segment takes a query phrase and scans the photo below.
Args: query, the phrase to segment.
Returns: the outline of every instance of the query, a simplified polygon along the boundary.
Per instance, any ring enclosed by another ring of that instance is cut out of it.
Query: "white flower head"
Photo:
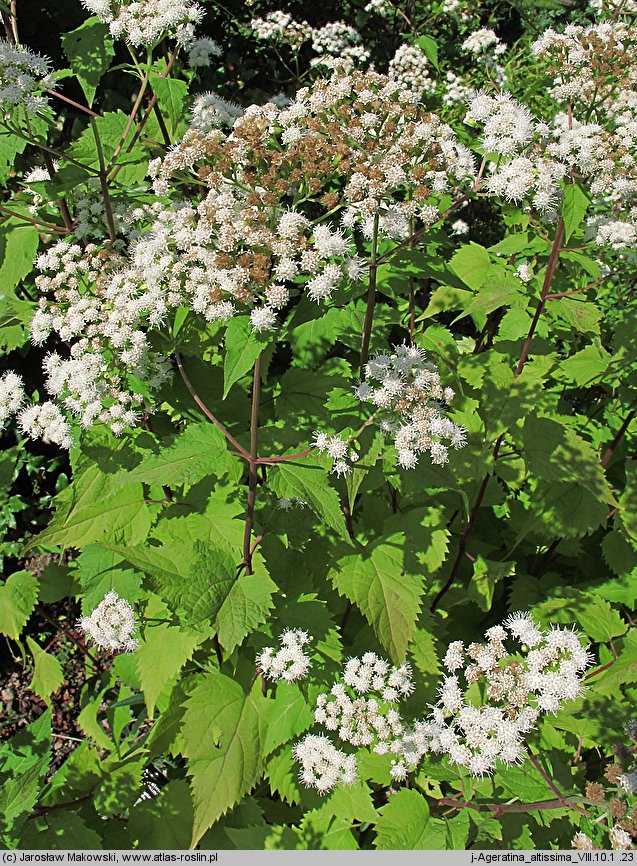
[[[130,652],[135,650],[139,640],[133,637],[136,629],[135,615],[129,601],[119,597],[117,591],[111,590],[105,596],[96,609],[87,617],[83,617],[78,620],[78,626],[100,649],[114,651],[123,651]]]
[[[309,643],[310,639],[306,631],[298,629],[288,629],[280,635],[280,647],[277,652],[271,647],[266,647],[257,657],[256,662],[259,669],[266,677],[274,681],[283,680],[287,682],[295,682],[305,678],[309,670],[310,660],[302,648]]]

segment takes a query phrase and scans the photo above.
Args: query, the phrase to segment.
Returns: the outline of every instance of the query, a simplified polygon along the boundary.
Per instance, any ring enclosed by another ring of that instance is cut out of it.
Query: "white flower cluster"
[[[387,0],[370,0],[364,8],[365,11],[369,13],[374,13],[382,17],[390,17],[395,13],[395,9],[392,3]]]
[[[340,22],[331,22],[318,29],[314,29],[312,33],[312,47],[318,56],[311,62],[315,65],[330,61],[326,64],[332,68],[349,68],[353,65],[365,65],[369,60],[369,53],[362,44],[362,37],[354,27]]]
[[[116,591],[111,589],[90,616],[80,618],[77,622],[78,627],[102,650],[133,652],[137,648],[138,640],[132,636],[137,628],[133,610],[128,601],[120,597]]]
[[[424,92],[432,94],[435,90],[435,83],[429,75],[429,62],[426,55],[419,47],[405,43],[399,47],[389,64],[388,77],[402,85],[407,90],[411,90],[419,99]]]
[[[33,404],[22,409],[18,417],[18,425],[21,431],[28,435],[32,440],[41,439],[45,442],[55,444],[62,448],[67,449],[71,448],[74,443],[70,426],[65,416],[57,405],[49,401],[39,404]]]
[[[444,91],[442,95],[442,101],[447,106],[451,106],[457,103],[465,103],[469,101],[474,92],[473,88],[466,84],[464,78],[450,70],[446,73],[445,80]]]
[[[221,56],[222,50],[220,46],[214,40],[207,38],[199,38],[194,41],[190,47],[188,53],[188,64],[191,69],[197,69],[210,66],[212,59]]]
[[[408,470],[417,466],[419,454],[429,453],[432,463],[442,465],[448,461],[448,448],[441,440],[447,440],[456,450],[466,445],[466,431],[446,418],[442,407],[453,399],[454,393],[452,389],[442,387],[439,374],[434,365],[426,361],[424,351],[414,346],[397,345],[391,354],[381,354],[371,357],[365,368],[365,380],[356,387],[356,395],[363,402],[372,403],[375,407],[382,431],[392,436],[398,455],[398,464]]]
[[[206,92],[196,97],[191,110],[191,127],[199,132],[206,134],[216,129],[232,126],[238,117],[242,115],[244,109],[212,92]]]
[[[163,38],[174,37],[179,45],[188,45],[193,42],[195,25],[203,18],[204,8],[192,0],[81,0],[87,10],[109,25],[110,34],[116,39],[122,39],[134,47],[153,47]]]
[[[8,420],[19,411],[24,401],[24,394],[23,381],[21,377],[12,371],[8,371],[0,377],[0,430],[2,430]]]
[[[116,435],[136,423],[139,414],[133,406],[143,404],[145,398],[130,386],[144,380],[150,388],[159,387],[166,374],[164,365],[150,349],[142,324],[155,325],[165,318],[166,304],[153,291],[128,275],[121,267],[126,262],[118,254],[90,244],[86,247],[61,241],[37,258],[36,285],[41,294],[39,306],[30,324],[31,340],[41,346],[53,331],[63,343],[70,344],[68,359],[52,352],[44,361],[47,389],[83,427],[90,427],[98,421],[108,425]],[[19,419],[21,427],[32,437],[40,435],[65,447],[72,445],[70,429],[59,409],[51,402],[23,411]]]
[[[256,18],[251,21],[251,27],[257,39],[264,41],[271,41],[284,43],[298,50],[303,44],[311,38],[314,29],[306,22],[296,22],[289,13],[279,10],[270,13],[264,18]]]
[[[608,832],[608,838],[610,843],[610,847],[615,850],[627,850],[633,848],[631,835],[626,831],[617,825],[613,825]],[[575,834],[571,843],[571,847],[577,850],[595,850],[599,848],[588,835],[580,831]]]
[[[439,690],[439,700],[428,717],[409,726],[401,717],[397,704],[414,691],[408,664],[395,668],[372,652],[347,661],[341,680],[336,682],[328,694],[318,695],[314,721],[354,748],[368,747],[378,754],[392,756],[390,773],[393,779],[402,780],[417,767],[425,754],[445,754],[451,762],[466,767],[472,775],[483,776],[492,772],[498,761],[508,764],[520,762],[524,756],[524,736],[533,729],[541,713],[557,713],[564,701],[573,700],[582,692],[583,673],[593,659],[575,632],[558,627],[542,630],[527,613],[514,613],[501,625],[490,628],[486,633],[486,644],[472,643],[466,648],[461,640],[450,643],[443,662],[447,671]],[[337,750],[337,766],[320,788],[312,772],[314,752],[303,745],[314,742],[310,734],[293,752],[302,765],[301,778],[305,784],[329,791],[341,781],[338,771],[346,754]],[[516,640],[520,648],[514,655],[505,648],[505,641]],[[328,751],[335,746],[323,736],[319,739]]]
[[[313,445],[319,453],[326,453],[333,461],[331,472],[340,477],[347,474],[351,471],[351,463],[358,461],[358,454],[354,449],[350,449],[348,442],[337,435],[329,435],[316,430],[313,434]]]
[[[321,793],[326,793],[336,788],[339,784],[350,785],[356,781],[357,775],[357,766],[355,756],[349,755],[335,747],[329,738],[324,735],[308,735],[294,747],[293,754],[294,758],[301,763],[302,769],[299,777],[305,786],[315,788]]]
[[[391,745],[403,732],[404,726],[396,705],[413,691],[410,666],[406,664],[394,667],[371,651],[359,658],[352,658],[347,661],[340,681],[336,682],[329,693],[319,695],[316,702],[315,722],[336,735],[340,741],[356,748],[363,746],[372,748],[378,754],[387,754],[391,749]],[[326,736],[307,735],[294,749],[294,756],[301,764],[300,778],[306,786],[317,788],[321,794],[331,790],[342,781],[346,784],[354,781],[357,774],[356,758],[338,750]],[[325,755],[324,772],[317,774],[315,746],[320,745]],[[349,777],[344,779],[341,770],[346,765]]]
[[[506,51],[506,46],[499,38],[492,29],[482,28],[469,35],[462,44],[462,49],[473,54],[482,54],[490,50],[496,56],[502,54]]]
[[[27,114],[35,115],[48,105],[48,100],[43,94],[43,88],[53,89],[56,83],[50,74],[49,61],[40,55],[20,46],[15,46],[5,40],[0,40],[0,114],[10,115],[17,106],[23,106]]]
[[[255,331],[276,327],[276,315],[302,280],[308,297],[317,303],[328,300],[336,288],[364,275],[363,263],[356,256],[354,229],[358,226],[370,238],[375,214],[379,213],[380,233],[397,239],[408,236],[411,218],[434,220],[439,212],[431,204],[402,194],[407,190],[419,191],[428,182],[437,194],[446,191],[451,181],[466,178],[474,172],[473,159],[435,115],[420,121],[414,108],[405,104],[406,92],[396,83],[380,75],[355,73],[320,81],[298,92],[294,101],[282,109],[271,104],[247,109],[225,140],[215,130],[205,138],[191,130],[181,145],[150,167],[157,194],[167,194],[174,172],[195,171],[209,152],[217,153],[232,170],[215,171],[215,162],[203,169],[211,191],[195,212],[189,205],[166,213],[162,226],[154,226],[150,241],[137,247],[135,259],[142,267],[141,279],[155,284],[162,273],[166,284],[172,285],[173,268],[179,269],[174,291],[185,288],[194,309],[210,320],[226,320],[236,313],[236,302],[253,307],[251,318]],[[341,210],[341,227],[324,224],[293,207],[300,192],[321,202],[327,212]],[[319,115],[321,124],[330,123],[330,136],[315,132]],[[266,177],[254,176],[255,161],[267,167]],[[341,185],[342,192],[327,191],[335,181]],[[357,171],[347,170],[355,160]],[[338,166],[332,159],[338,149]]]
[[[601,105],[617,90],[617,76],[623,76],[632,90],[631,70],[634,65],[633,59],[637,32],[634,27],[619,21],[608,20],[588,26],[568,24],[562,34],[549,27],[533,44],[531,49],[537,57],[548,64],[549,70],[553,75],[553,83],[549,92],[561,103],[587,103],[592,100]],[[603,74],[608,70],[611,74],[607,76]]]
[[[486,631],[486,644],[472,643],[466,648],[460,640],[450,644],[443,663],[449,674],[445,676],[439,691],[439,701],[419,731],[421,749],[447,755],[452,762],[466,767],[474,776],[492,773],[497,761],[507,764],[519,762],[524,754],[524,735],[534,728],[541,713],[557,713],[565,701],[574,700],[581,694],[583,673],[592,661],[592,656],[575,632],[555,626],[544,632],[528,614],[514,613],[502,624]],[[476,694],[474,684],[483,686],[484,698],[482,704],[475,705],[469,695]],[[505,641],[512,639],[519,644],[519,651],[513,655],[505,648]]]
[[[310,641],[307,632],[299,629],[288,629],[280,635],[280,648],[277,652],[273,647],[266,647],[256,658],[257,667],[266,677],[274,681],[283,680],[287,682],[294,682],[304,678],[307,674],[310,666],[310,660],[303,649]]]
[[[304,43],[311,41],[313,51],[318,55],[312,60],[313,65],[321,64],[333,68],[365,63],[369,60],[369,54],[362,44],[362,38],[356,29],[342,22],[330,22],[320,28],[314,28],[306,22],[298,22],[289,13],[278,10],[270,13],[264,18],[256,18],[251,21],[252,30],[259,40],[283,43],[298,51]]]

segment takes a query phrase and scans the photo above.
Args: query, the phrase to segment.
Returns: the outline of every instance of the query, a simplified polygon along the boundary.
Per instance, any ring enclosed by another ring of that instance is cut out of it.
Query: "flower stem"
[[[360,376],[364,378],[364,369],[368,359],[376,296],[378,239],[379,217],[377,212],[374,217],[371,256],[369,264],[369,279],[367,297],[367,303],[363,327],[361,349]]]
[[[249,480],[244,533],[243,552],[246,574],[253,575],[252,562],[252,553],[251,541],[258,476],[257,454],[258,444],[258,427],[261,381],[261,372],[263,353],[261,353],[256,360],[253,373],[252,399],[251,406]]]
[[[91,117],[90,122],[95,140],[100,168],[99,178],[103,197],[105,211],[106,215],[110,241],[114,242],[117,237],[114,221],[110,195],[108,187],[107,172],[100,136],[95,119]]]

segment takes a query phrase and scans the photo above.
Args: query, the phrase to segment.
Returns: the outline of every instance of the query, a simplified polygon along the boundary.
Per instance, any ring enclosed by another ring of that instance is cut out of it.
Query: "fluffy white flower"
[[[0,377],[0,430],[3,428],[9,418],[18,412],[22,405],[25,397],[22,378],[10,370]]]
[[[115,651],[135,651],[139,641],[133,637],[136,627],[134,612],[128,601],[119,597],[118,593],[112,590],[106,594],[104,598],[90,616],[80,618],[77,624],[93,641],[100,649]]]
[[[283,680],[289,682],[294,682],[304,678],[307,674],[310,666],[310,661],[303,648],[309,641],[309,636],[304,630],[292,629],[284,632],[280,637],[280,647],[276,653],[273,647],[266,647],[257,657],[256,662],[259,669],[265,676],[274,681]],[[286,508],[291,507],[292,501],[289,505],[279,506]]]

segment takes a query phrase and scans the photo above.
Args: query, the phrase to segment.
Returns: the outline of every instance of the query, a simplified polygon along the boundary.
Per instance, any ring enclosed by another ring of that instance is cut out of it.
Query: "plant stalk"
[[[246,574],[253,575],[252,562],[252,553],[251,540],[258,479],[258,427],[261,381],[261,371],[263,354],[261,353],[256,360],[253,373],[253,380],[251,410],[250,435],[249,481],[244,534],[243,552]]]
[[[360,375],[364,379],[364,369],[368,359],[376,296],[377,274],[378,233],[379,223],[379,216],[377,212],[374,217],[371,256],[369,264],[369,278],[366,309],[362,335],[361,350]]]

